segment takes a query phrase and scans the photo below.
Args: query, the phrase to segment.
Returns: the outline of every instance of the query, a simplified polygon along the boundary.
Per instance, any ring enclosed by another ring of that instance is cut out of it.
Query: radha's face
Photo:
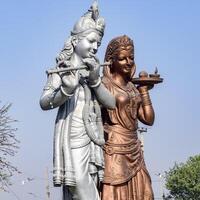
[[[90,33],[82,38],[82,39],[79,40],[75,47],[75,51],[77,55],[84,59],[85,58],[90,58],[95,56],[93,55],[95,55],[97,51],[99,46],[100,46],[101,38],[99,34],[95,32],[92,32]]]
[[[135,69],[134,61],[133,48],[132,46],[128,46],[125,48],[119,49],[115,56],[113,60],[113,64],[114,72],[119,74],[123,76],[131,76]]]

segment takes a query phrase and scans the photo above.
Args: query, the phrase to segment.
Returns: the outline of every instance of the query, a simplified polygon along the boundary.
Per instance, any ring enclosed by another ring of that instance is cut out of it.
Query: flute
[[[51,74],[55,73],[68,72],[76,70],[87,69],[89,68],[86,66],[79,66],[77,67],[69,67],[65,68],[53,69],[47,70],[46,72],[48,75]],[[109,66],[110,64],[110,62],[106,62],[102,64],[99,65],[102,67]]]

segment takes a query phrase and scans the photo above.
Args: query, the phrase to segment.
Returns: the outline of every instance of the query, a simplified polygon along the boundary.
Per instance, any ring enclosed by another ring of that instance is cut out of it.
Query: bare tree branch
[[[7,104],[9,105],[3,105],[0,109],[0,189],[3,189],[5,192],[8,185],[11,185],[10,178],[12,176],[16,173],[20,173],[17,167],[13,166],[11,162],[9,162],[9,158],[15,156],[19,147],[19,140],[16,138],[15,133],[17,129],[12,127],[13,123],[18,121],[13,119],[8,115],[8,112],[11,106],[11,104]]]

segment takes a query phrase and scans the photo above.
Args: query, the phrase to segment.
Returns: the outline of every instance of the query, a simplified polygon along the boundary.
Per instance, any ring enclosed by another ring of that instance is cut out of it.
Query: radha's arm
[[[84,59],[85,64],[88,66],[90,70],[88,80],[89,87],[93,89],[97,98],[97,99],[101,105],[102,104],[105,108],[110,109],[114,109],[116,105],[116,101],[115,98],[106,87],[102,83],[100,76],[99,77],[100,66],[99,62],[95,59],[89,58],[91,59],[87,58],[89,59]]]
[[[152,126],[154,122],[155,116],[154,110],[152,105],[148,90],[148,87],[146,86],[141,86],[143,87],[139,87],[138,89],[140,93],[142,101],[140,105],[139,104],[138,115],[138,119],[143,123],[147,125]]]

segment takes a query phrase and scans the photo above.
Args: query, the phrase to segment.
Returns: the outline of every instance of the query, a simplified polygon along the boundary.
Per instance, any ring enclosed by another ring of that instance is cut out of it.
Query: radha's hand
[[[148,91],[149,90],[153,88],[154,87],[153,83],[152,85],[140,85],[136,88],[138,89],[140,93],[147,93]]]

